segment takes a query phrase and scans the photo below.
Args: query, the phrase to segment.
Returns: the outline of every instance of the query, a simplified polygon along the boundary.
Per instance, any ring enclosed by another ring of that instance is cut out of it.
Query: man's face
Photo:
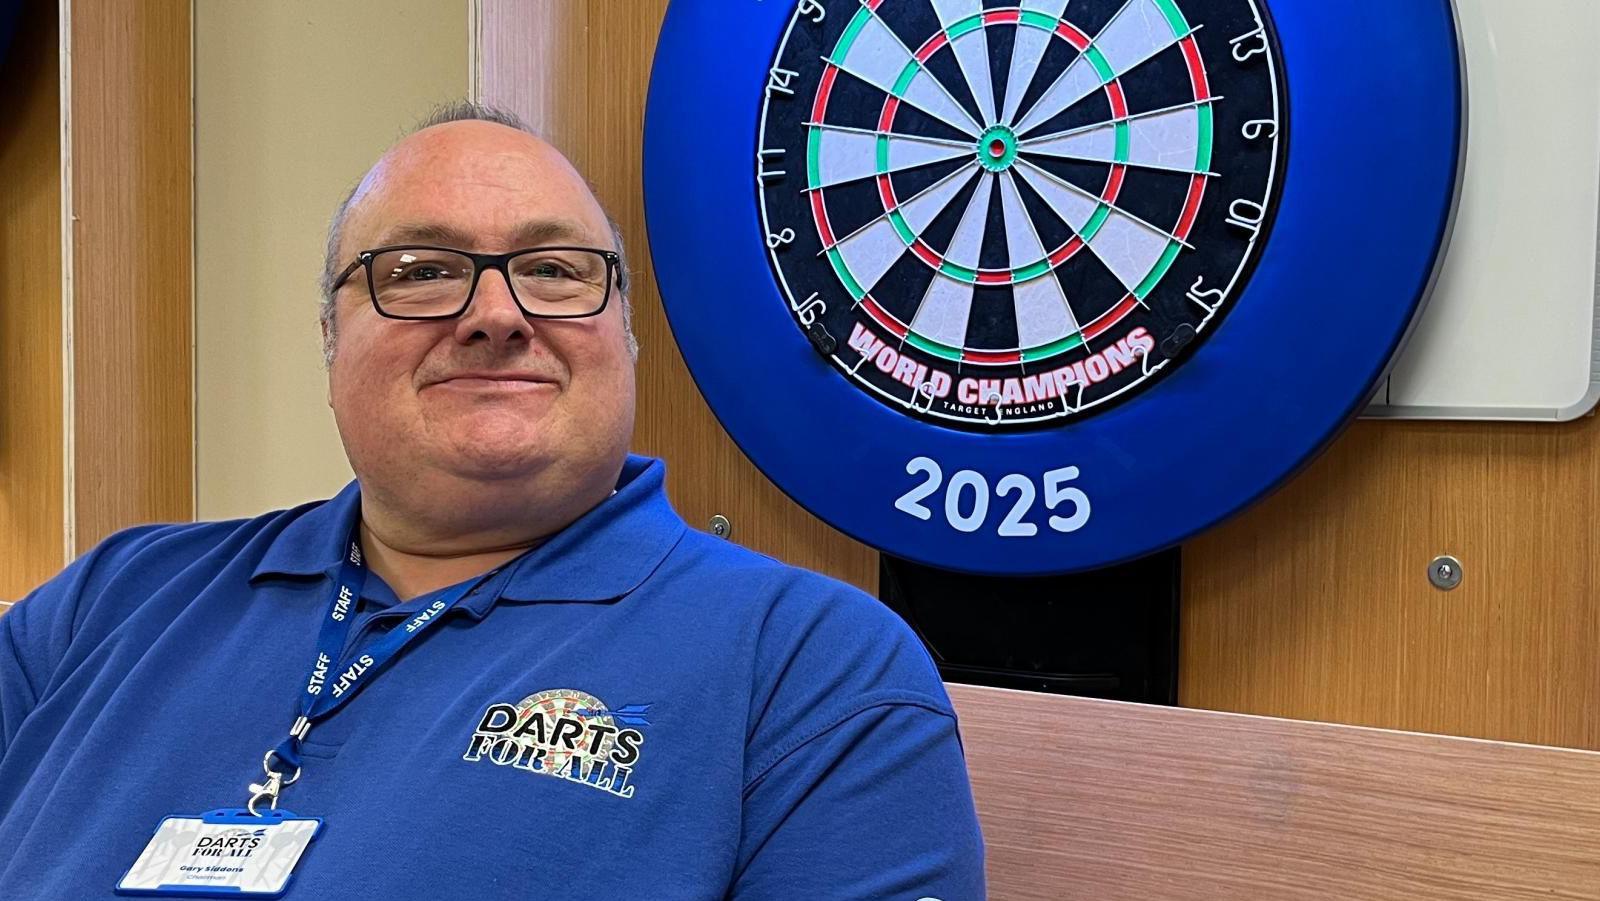
[[[480,481],[516,479],[544,472],[576,478],[619,468],[631,435],[634,405],[633,371],[615,282],[606,309],[598,316],[567,320],[528,319],[520,312],[500,272],[484,271],[467,313],[448,321],[401,321],[380,317],[371,304],[365,274],[358,271],[335,296],[337,340],[330,366],[330,402],[352,466],[363,481],[393,487],[440,473]],[[352,260],[360,250],[394,244],[431,244],[484,253],[497,253],[546,243],[615,249],[606,218],[580,176],[548,145],[513,129],[484,122],[457,122],[425,129],[393,148],[361,185],[344,230],[340,259]]]

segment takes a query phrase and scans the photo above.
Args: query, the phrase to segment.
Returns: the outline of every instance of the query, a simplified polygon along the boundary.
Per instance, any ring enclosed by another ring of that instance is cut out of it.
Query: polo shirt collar
[[[353,480],[331,499],[289,511],[290,521],[271,542],[252,573],[251,582],[268,576],[310,576],[331,575],[342,561],[345,541],[360,509],[359,483]]]
[[[614,494],[546,542],[513,563],[503,577],[494,581],[503,587],[497,592],[479,592],[463,601],[460,607],[482,618],[498,599],[516,602],[558,601],[573,602],[607,602],[626,596],[650,576],[688,529],[670,506],[664,492],[665,465],[659,460],[630,454],[626,460]],[[331,575],[341,563],[345,539],[360,510],[359,482],[353,481],[333,498],[304,512],[283,529],[268,548],[251,576],[251,581],[274,575],[300,576]]]

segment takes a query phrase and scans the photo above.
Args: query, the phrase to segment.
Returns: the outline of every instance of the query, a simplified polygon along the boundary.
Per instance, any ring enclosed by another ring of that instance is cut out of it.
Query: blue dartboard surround
[[[1419,315],[1449,233],[1464,151],[1465,90],[1456,24],[1450,0],[1348,0],[1339,4],[1269,1],[1282,63],[1280,95],[1286,97],[1291,132],[1274,222],[1255,268],[1225,318],[1182,365],[1147,391],[1102,413],[1049,430],[988,434],[942,427],[898,412],[851,385],[801,334],[769,264],[753,180],[764,86],[775,50],[796,4],[757,0],[672,0],[659,36],[645,120],[644,185],[652,258],[672,331],[695,382],[724,427],[762,472],[797,502],[832,526],[887,553],[929,565],[987,575],[1046,575],[1109,565],[1175,545],[1241,511],[1285,482],[1327,445],[1370,399]],[[929,460],[938,467],[939,483],[921,499],[904,499],[931,478]],[[998,493],[1008,476],[1019,476],[1031,485]],[[1051,527],[1051,516],[1074,520],[1066,533]],[[986,494],[987,514],[977,518],[978,495]],[[1002,520],[1021,511],[1005,536]]]

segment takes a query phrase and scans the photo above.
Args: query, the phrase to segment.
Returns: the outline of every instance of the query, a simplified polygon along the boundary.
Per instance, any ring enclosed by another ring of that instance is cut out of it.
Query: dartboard
[[[774,55],[763,106],[756,174],[770,258],[797,325],[848,379],[889,405],[938,424],[986,429],[1051,427],[1145,388],[1195,347],[1226,307],[1266,230],[1286,131],[1271,24],[1251,0],[1181,6],[1178,0],[1108,2],[1053,0],[986,9],[978,0],[871,0],[854,7],[799,4]]]
[[[610,715],[596,715],[590,711],[605,711],[605,705],[598,698],[580,691],[568,689],[551,689],[528,696],[516,705],[519,726],[536,713],[545,720],[545,740],[541,743],[531,734],[521,739],[523,746],[542,749],[546,752],[538,772],[555,775],[574,757],[589,763],[606,759],[613,746],[617,727]],[[582,724],[585,729],[574,737],[570,735],[566,741],[557,741],[555,731],[562,720]],[[589,724],[606,727],[597,735],[590,732]]]
[[[1308,463],[1373,397],[1425,303],[1452,224],[1465,141],[1462,62],[1451,0],[1341,0],[671,0],[657,47],[646,117],[643,176],[652,261],[678,350],[719,422],[763,473],[814,515],[883,552],[938,567],[1006,575],[1043,575],[1108,565],[1177,544],[1262,498]]]

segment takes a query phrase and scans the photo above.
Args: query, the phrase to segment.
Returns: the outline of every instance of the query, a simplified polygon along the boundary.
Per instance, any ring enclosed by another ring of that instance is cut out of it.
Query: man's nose
[[[468,310],[457,320],[456,337],[462,344],[486,340],[495,346],[520,341],[526,342],[532,338],[532,327],[515,300],[506,277],[500,270],[486,268],[480,275]]]

